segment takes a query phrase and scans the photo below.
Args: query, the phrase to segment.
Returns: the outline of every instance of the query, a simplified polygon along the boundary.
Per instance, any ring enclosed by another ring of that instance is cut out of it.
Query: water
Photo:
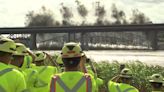
[[[102,50],[98,51],[85,51],[85,53],[87,56],[88,57],[92,59],[96,62],[106,61],[111,62],[115,60],[116,60],[121,63],[132,62],[134,62],[136,60],[140,61],[149,65],[157,65],[164,66],[164,51],[142,51],[126,50]],[[51,51],[47,51],[48,53],[52,54],[55,52]],[[58,53],[61,51],[55,51]]]

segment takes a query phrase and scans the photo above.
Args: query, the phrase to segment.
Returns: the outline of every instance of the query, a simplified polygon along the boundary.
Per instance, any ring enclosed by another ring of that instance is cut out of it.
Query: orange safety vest
[[[69,89],[61,79],[58,75],[56,75],[52,78],[51,83],[51,87],[50,92],[56,92],[56,83],[57,83],[63,88],[65,92],[77,92],[78,90],[85,81],[86,81],[86,91],[83,92],[92,92],[92,86],[91,77],[89,75],[85,74],[77,83],[72,89]]]

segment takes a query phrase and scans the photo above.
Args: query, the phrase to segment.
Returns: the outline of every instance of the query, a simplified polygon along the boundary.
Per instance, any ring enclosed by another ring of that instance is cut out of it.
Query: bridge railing
[[[164,24],[144,24],[142,25],[122,25],[102,26],[79,26],[59,27],[27,27],[5,28],[0,28],[0,33],[3,34],[30,34],[30,36],[26,38],[29,40],[30,45],[32,49],[37,49],[37,45],[39,49],[42,44],[47,46],[50,44],[52,48],[56,43],[57,45],[55,45],[61,47],[60,46],[66,42],[73,41],[79,42],[81,43],[83,48],[88,49],[98,48],[99,47],[101,49],[106,48],[110,49],[113,46],[119,47],[121,49],[125,49],[121,47],[125,47],[127,48],[131,47],[136,46],[136,48],[142,47],[147,49],[151,49],[158,50],[162,42],[164,29]],[[38,40],[39,35],[42,39],[43,40]],[[17,37],[13,39],[17,38],[21,40],[21,38]],[[49,33],[48,36],[44,36],[48,33]],[[51,38],[46,38],[49,37]]]

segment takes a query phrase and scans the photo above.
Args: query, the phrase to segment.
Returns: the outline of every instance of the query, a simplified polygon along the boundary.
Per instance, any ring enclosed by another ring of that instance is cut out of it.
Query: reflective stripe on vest
[[[65,92],[77,92],[78,90],[86,80],[86,92],[92,92],[92,86],[90,76],[86,76],[86,75],[82,77],[75,86],[71,89],[68,88],[65,84],[60,78],[59,76],[56,76],[52,79],[51,84],[51,91],[49,92],[56,92],[55,88],[56,90],[56,83],[57,83],[63,88]]]
[[[0,76],[2,76],[7,73],[13,70],[13,68],[8,68],[0,71]]]
[[[121,90],[118,84],[117,83],[116,88],[117,92],[128,92],[135,89],[136,88],[128,88],[123,91],[121,91]],[[110,81],[108,85],[109,85],[108,91],[110,92],[110,83],[111,85]]]
[[[0,71],[0,76],[2,76],[7,73],[13,70],[13,68],[8,68]],[[4,88],[1,86],[0,87],[0,92],[6,92]]]
[[[86,88],[87,86],[86,92],[92,92],[92,84],[90,76],[86,75],[85,74],[86,81],[87,79],[86,84],[87,85]]]
[[[43,71],[47,69],[47,66],[43,67],[39,72],[40,75],[42,72],[45,72]]]
[[[130,90],[134,90],[134,88],[129,88],[127,89],[126,89],[122,92],[129,92]]]
[[[34,86],[34,87],[38,88],[36,87],[40,88],[38,87],[44,87],[48,85],[48,83],[44,82],[42,79],[38,78],[37,78],[35,83]],[[39,74],[43,73],[47,68],[47,66],[43,67],[39,72]],[[35,72],[34,71],[34,73],[35,73]]]
[[[27,82],[31,80],[33,76],[36,72],[34,71],[32,71],[29,76],[27,80]],[[35,88],[35,83],[34,86]]]
[[[117,92],[121,92],[121,90],[119,86],[120,85],[116,85]]]
[[[29,81],[32,77],[36,72],[34,71],[32,71],[29,76],[28,79]]]
[[[56,80],[55,79],[57,78],[52,78],[50,88],[50,92],[56,92],[55,88],[56,90]]]
[[[120,87],[118,86],[120,85],[116,85],[117,92],[129,92],[130,91],[135,89],[133,88],[128,88],[123,91],[121,91]]]

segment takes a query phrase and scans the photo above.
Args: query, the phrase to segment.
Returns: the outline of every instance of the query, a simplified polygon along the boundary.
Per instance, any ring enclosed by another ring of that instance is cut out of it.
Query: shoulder
[[[16,75],[22,76],[23,74],[19,71],[17,70],[12,68],[12,72]]]
[[[56,70],[57,68],[53,66],[47,66],[48,69]]]
[[[114,85],[112,86],[117,85],[121,84],[110,80],[108,82],[108,86],[111,86]]]
[[[7,68],[3,70],[6,72],[6,76],[12,77],[13,80],[17,79],[22,80],[20,79],[24,79],[24,74],[18,70],[17,70],[13,68]]]
[[[134,90],[131,92],[139,92],[139,90],[133,86],[130,87]]]
[[[35,69],[31,68],[27,69],[22,70],[26,73],[31,73],[31,72],[35,73],[39,72]]]
[[[121,83],[123,84],[122,87],[123,85],[126,89],[125,88],[126,92],[128,91],[129,92],[139,92],[139,90],[133,86],[132,86],[128,84],[125,84]]]
[[[0,70],[2,70],[7,68],[11,68],[11,66],[10,65],[6,65],[6,64],[0,62],[0,67],[1,65]]]

